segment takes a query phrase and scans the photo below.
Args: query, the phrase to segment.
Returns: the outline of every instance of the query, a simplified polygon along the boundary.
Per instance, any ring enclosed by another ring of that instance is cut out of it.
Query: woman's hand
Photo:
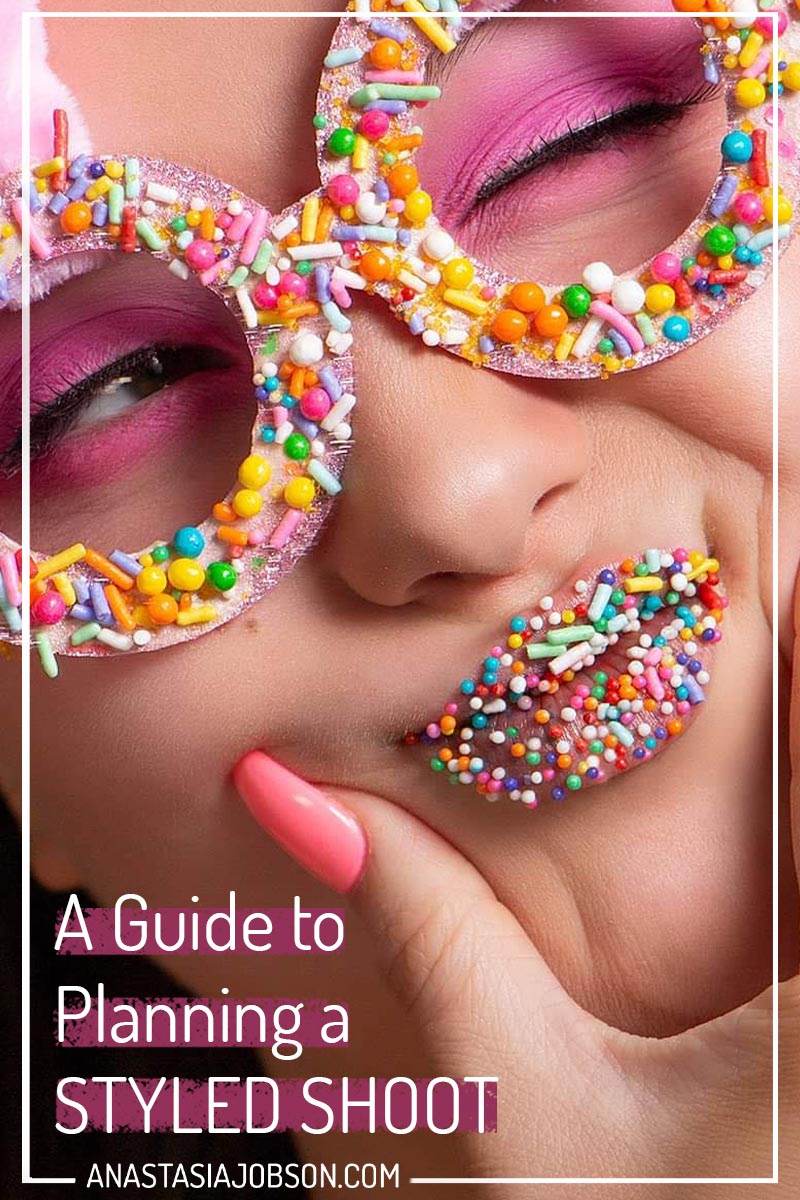
[[[769,1177],[772,1173],[772,990],[716,1020],[671,1038],[649,1039],[623,1033],[582,1010],[566,992],[509,908],[500,903],[483,877],[463,855],[411,813],[378,797],[334,788],[323,796],[257,752],[244,758],[234,774],[238,788],[259,822],[308,868],[345,891],[374,935],[374,945],[387,979],[410,1016],[431,1059],[443,1074],[498,1076],[499,1135],[470,1137],[470,1170],[475,1177]],[[786,1119],[800,1099],[800,976],[782,983],[778,1000],[782,1011],[782,1110]],[[795,771],[792,797],[795,852],[800,846],[800,588],[796,589],[791,748]],[[317,809],[316,840],[308,841],[308,805]],[[797,1162],[782,1170],[782,1183],[800,1182]]]

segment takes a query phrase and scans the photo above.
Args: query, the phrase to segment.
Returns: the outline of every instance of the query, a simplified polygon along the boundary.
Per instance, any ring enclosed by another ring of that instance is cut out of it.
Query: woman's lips
[[[695,709],[704,701],[711,647],[722,638],[721,624],[728,603],[719,581],[719,563],[704,552],[678,548],[672,551],[650,550],[585,574],[563,597],[543,596],[533,613],[512,617],[503,643],[494,646],[474,678],[463,680],[456,698],[421,732],[405,739],[432,747],[431,767],[493,799],[504,793],[532,808],[545,798],[563,800],[569,792],[604,782],[650,759],[685,730]]]

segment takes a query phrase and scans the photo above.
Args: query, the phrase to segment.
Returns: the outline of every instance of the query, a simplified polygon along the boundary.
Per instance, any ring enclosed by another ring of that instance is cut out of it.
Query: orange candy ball
[[[169,594],[164,592],[150,597],[146,605],[147,612],[155,625],[167,625],[172,624],[176,621],[179,609],[177,601]]]
[[[683,12],[696,12],[706,9],[706,0],[672,0],[673,7],[676,11]]]
[[[540,309],[534,317],[534,324],[537,331],[542,337],[551,338],[558,337],[565,329],[569,320],[567,312],[558,304],[549,304]]]
[[[60,224],[65,233],[74,235],[84,231],[91,225],[92,211],[90,205],[83,201],[73,201],[67,205],[60,216]]]
[[[498,340],[507,343],[513,343],[521,340],[527,331],[527,319],[524,314],[514,309],[503,309],[496,314],[492,323],[492,333]]]
[[[391,278],[392,272],[392,262],[381,250],[371,249],[362,256],[359,265],[359,270],[363,277],[371,282],[375,282]]]
[[[369,53],[369,59],[372,66],[380,70],[385,70],[397,68],[401,61],[401,47],[393,38],[379,38],[372,46]]]
[[[522,282],[515,285],[510,292],[509,298],[512,305],[523,313],[535,314],[544,306],[546,298],[543,290],[538,284],[531,282]]]
[[[409,163],[400,163],[392,168],[385,179],[393,197],[403,198],[409,195],[418,187],[419,179],[416,168]]]

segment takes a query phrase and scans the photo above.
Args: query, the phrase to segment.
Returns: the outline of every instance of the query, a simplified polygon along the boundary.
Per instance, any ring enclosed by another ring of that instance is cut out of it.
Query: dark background
[[[230,1138],[207,1133],[184,1135],[170,1133],[61,1135],[54,1127],[57,1079],[67,1075],[188,1076],[263,1074],[263,1066],[248,1049],[129,1049],[117,1047],[93,1051],[60,1048],[55,1042],[53,1017],[59,985],[76,984],[94,992],[99,981],[106,983],[106,995],[170,996],[183,993],[148,960],[138,957],[57,956],[53,948],[56,913],[66,905],[67,894],[49,893],[33,882],[31,905],[32,982],[31,1043],[32,1101],[31,1124],[31,1173],[38,1177],[75,1176],[78,1185],[21,1185],[20,1096],[21,1063],[20,842],[18,830],[4,803],[0,800],[0,1022],[3,1049],[0,1079],[4,1110],[0,1126],[0,1197],[4,1200],[54,1200],[58,1197],[160,1195],[160,1186],[149,1190],[84,1188],[93,1161],[142,1164],[148,1162],[231,1164],[238,1162],[297,1162],[291,1139],[282,1134],[237,1137],[234,1151]],[[181,1188],[175,1193],[211,1200],[230,1194],[227,1189]],[[281,1189],[296,1200],[306,1195],[301,1188]],[[82,904],[92,902],[82,895]]]

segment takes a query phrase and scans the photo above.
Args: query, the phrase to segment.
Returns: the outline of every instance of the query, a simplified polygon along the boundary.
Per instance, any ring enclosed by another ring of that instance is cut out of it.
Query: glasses
[[[324,63],[314,121],[321,187],[277,216],[217,178],[143,157],[69,156],[67,114],[55,114],[53,159],[3,183],[2,297],[19,298],[22,204],[30,206],[33,292],[58,278],[60,287],[31,309],[31,470],[33,535],[53,551],[24,566],[9,522],[0,540],[4,638],[19,641],[23,592],[31,586],[31,625],[46,672],[57,673],[56,654],[102,654],[154,649],[197,636],[229,620],[271,589],[310,547],[340,489],[357,395],[352,353],[360,291],[379,295],[422,341],[492,370],[557,379],[611,376],[658,362],[702,339],[767,278],[776,234],[782,247],[790,233],[797,174],[792,158],[793,91],[800,87],[800,65],[781,47],[775,79],[770,36],[776,22],[787,45],[795,35],[786,15],[717,16],[706,26],[687,20],[516,20],[422,13],[409,1],[410,14],[342,18]],[[5,509],[11,513],[22,452],[18,416],[7,401],[0,419]],[[782,190],[773,186],[769,144],[772,91],[781,101]],[[251,421],[249,454],[236,454]]]

